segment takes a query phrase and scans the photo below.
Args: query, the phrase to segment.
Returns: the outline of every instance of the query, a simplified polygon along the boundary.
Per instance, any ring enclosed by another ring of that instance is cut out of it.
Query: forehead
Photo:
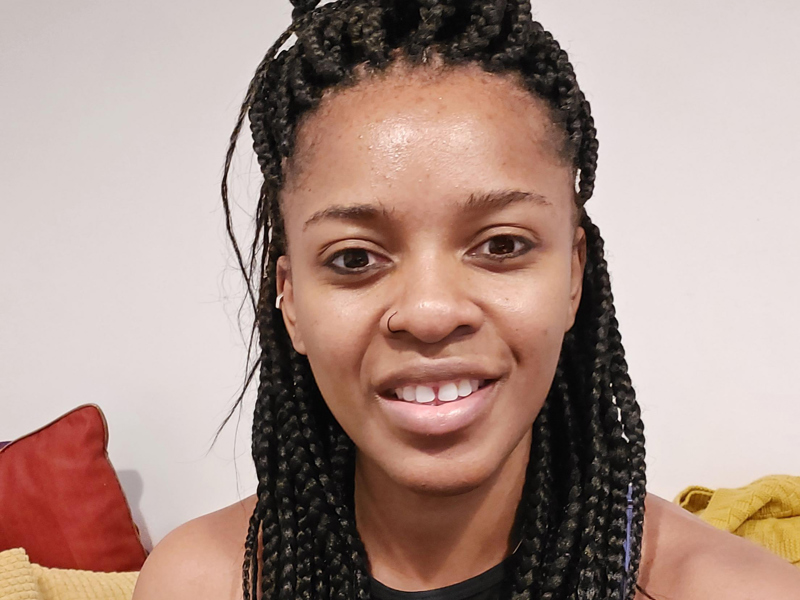
[[[376,200],[363,195],[379,196],[383,203],[404,195],[420,193],[430,197],[462,189],[467,192],[505,188],[530,189],[544,195],[550,190],[540,189],[556,185],[570,200],[574,184],[572,168],[562,157],[563,133],[544,104],[509,77],[489,73],[473,65],[442,70],[396,67],[381,75],[369,75],[353,87],[337,90],[324,97],[318,108],[304,119],[298,126],[294,156],[285,166],[286,175],[282,206],[288,221],[295,212],[306,212],[325,202]]]

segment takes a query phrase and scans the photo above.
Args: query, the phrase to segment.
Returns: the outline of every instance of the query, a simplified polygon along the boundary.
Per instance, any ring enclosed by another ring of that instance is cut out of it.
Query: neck
[[[498,564],[515,550],[517,541],[513,531],[517,508],[522,494],[531,441],[528,434],[493,475],[472,490],[456,495],[436,495],[413,490],[398,484],[376,465],[359,456],[356,462],[355,491],[355,506],[358,529],[368,555],[372,576],[385,585],[399,590],[414,591],[434,589],[460,582],[475,576]]]

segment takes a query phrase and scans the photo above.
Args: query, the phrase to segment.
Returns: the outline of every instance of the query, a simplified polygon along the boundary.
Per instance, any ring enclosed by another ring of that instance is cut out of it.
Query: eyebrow
[[[507,190],[493,191],[478,193],[472,193],[465,202],[460,203],[460,208],[466,211],[478,211],[499,210],[511,204],[521,202],[530,202],[536,204],[547,206],[552,206],[545,196],[533,191],[513,190]]]
[[[465,212],[487,212],[491,210],[499,210],[511,204],[522,202],[528,202],[545,206],[552,206],[549,200],[538,192],[508,189],[484,192],[475,192],[470,194],[467,199],[458,203],[458,208]],[[304,231],[309,225],[325,220],[341,220],[355,222],[367,222],[382,219],[390,220],[392,211],[380,204],[352,204],[350,205],[335,205],[316,212],[306,221],[303,227]]]
[[[351,205],[335,205],[316,212],[304,223],[304,230],[310,225],[317,222],[330,219],[335,220],[341,220],[357,222],[363,222],[372,221],[382,217],[386,219],[390,219],[390,211],[385,207],[381,205],[365,204],[355,204]]]

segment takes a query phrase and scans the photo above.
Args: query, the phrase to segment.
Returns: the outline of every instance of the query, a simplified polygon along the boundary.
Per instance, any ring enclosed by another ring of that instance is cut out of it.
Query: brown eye
[[[483,255],[496,260],[502,260],[522,255],[531,249],[533,245],[529,240],[521,237],[509,235],[498,235],[491,238],[482,244],[476,250],[474,254]]]
[[[362,248],[348,248],[337,252],[327,264],[331,267],[340,272],[358,272],[366,270],[377,265],[376,255]]]
[[[497,236],[488,241],[488,250],[490,254],[512,254],[515,249],[515,240],[510,236]]]
[[[364,250],[356,249],[354,250],[349,250],[342,253],[342,266],[348,269],[356,269],[366,267],[369,263],[368,253]]]

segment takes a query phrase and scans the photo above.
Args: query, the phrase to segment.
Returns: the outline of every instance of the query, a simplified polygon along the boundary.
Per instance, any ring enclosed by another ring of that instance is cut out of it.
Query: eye
[[[533,247],[533,243],[529,240],[523,237],[506,234],[503,234],[494,236],[483,243],[474,250],[471,254],[485,256],[493,260],[504,260],[516,257],[526,253]]]
[[[361,273],[377,266],[379,262],[376,254],[365,249],[361,248],[346,248],[335,253],[326,263],[326,265],[342,273]]]

